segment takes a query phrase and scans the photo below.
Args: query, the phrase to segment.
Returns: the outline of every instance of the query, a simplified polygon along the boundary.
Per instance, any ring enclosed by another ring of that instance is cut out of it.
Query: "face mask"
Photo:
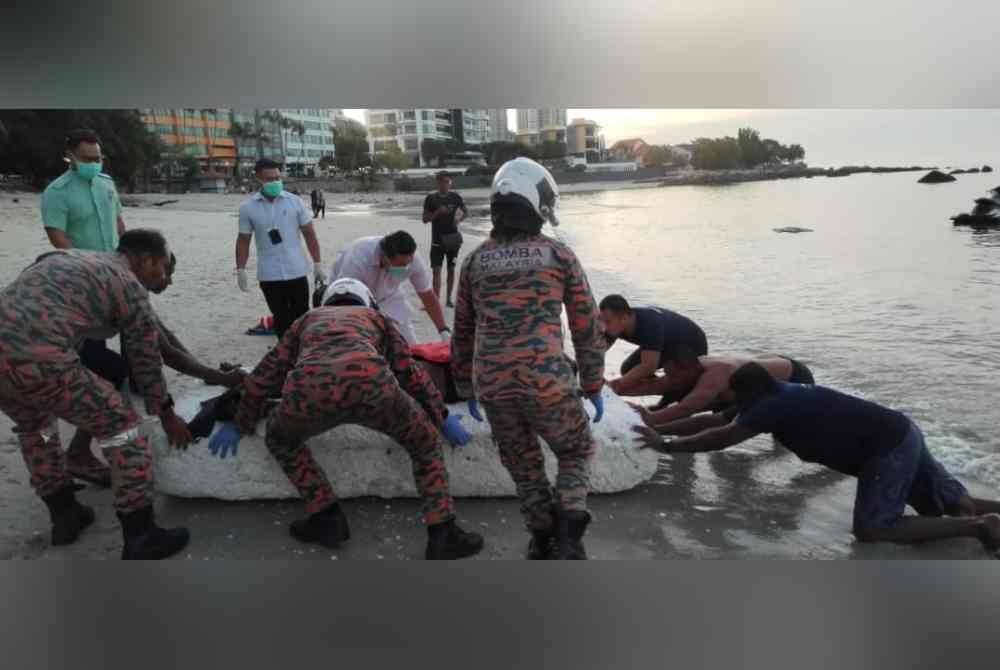
[[[75,170],[78,175],[85,180],[90,181],[102,172],[102,162],[97,162],[95,163],[77,163]]]
[[[389,275],[395,278],[404,278],[408,276],[409,270],[409,265],[404,266],[389,266],[388,271]]]
[[[280,180],[273,181],[264,183],[261,189],[263,195],[270,198],[274,198],[281,194],[283,187],[283,182]]]

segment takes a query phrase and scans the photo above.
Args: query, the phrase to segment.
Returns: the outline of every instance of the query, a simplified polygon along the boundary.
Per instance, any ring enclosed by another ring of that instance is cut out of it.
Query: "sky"
[[[581,117],[598,122],[609,146],[619,139],[638,137],[651,144],[682,144],[700,137],[735,136],[740,127],[749,126],[759,130],[762,136],[775,139],[785,144],[798,143],[806,149],[806,162],[816,166],[865,165],[909,165],[969,167],[987,164],[1000,168],[1000,110],[866,109],[823,110],[819,109],[567,109],[568,120]],[[346,109],[345,114],[364,122],[364,109]],[[511,130],[516,127],[514,110],[507,110]]]

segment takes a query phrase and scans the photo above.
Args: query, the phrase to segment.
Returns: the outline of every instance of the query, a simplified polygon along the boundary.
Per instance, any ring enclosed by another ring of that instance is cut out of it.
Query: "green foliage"
[[[740,128],[736,138],[729,137],[719,138],[700,138],[694,141],[694,150],[691,163],[696,169],[713,170],[744,168],[752,168],[768,164],[774,164],[802,160],[805,155],[803,146],[796,144],[786,146],[773,139],[761,139],[759,132],[751,128]]]
[[[543,159],[551,159],[562,158],[567,155],[567,145],[565,142],[547,141],[539,145],[538,156]]]
[[[90,128],[98,134],[105,159],[105,171],[119,183],[133,188],[139,175],[147,175],[160,160],[164,147],[158,137],[147,130],[138,110],[47,110],[0,110],[0,172],[14,172],[22,174],[36,187],[40,187],[66,170],[67,166],[63,159],[65,136],[69,131],[79,128]]]
[[[385,151],[378,155],[377,162],[386,169],[392,172],[406,169],[410,164],[410,158],[401,150],[397,144],[391,144],[386,147]]]
[[[643,157],[644,164],[648,167],[663,167],[672,163],[674,154],[668,146],[659,145],[657,146],[651,146],[646,152]]]
[[[491,142],[483,145],[481,149],[489,165],[498,166],[516,157],[523,156],[537,160],[540,158],[539,153],[532,148],[517,142]]]
[[[357,122],[350,121],[335,124],[332,129],[334,137],[335,153],[334,161],[338,168],[350,174],[359,168],[370,166],[371,162],[367,134],[363,126]]]

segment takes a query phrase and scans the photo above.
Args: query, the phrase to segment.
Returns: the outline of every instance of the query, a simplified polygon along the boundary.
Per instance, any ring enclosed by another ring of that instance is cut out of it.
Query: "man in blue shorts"
[[[920,429],[903,413],[821,386],[777,382],[762,364],[748,363],[731,375],[730,386],[740,412],[731,423],[686,437],[665,440],[654,430],[645,426],[634,429],[642,436],[642,448],[653,448],[664,453],[717,451],[745,441],[761,433],[772,433],[775,439],[806,462],[815,462],[858,479],[852,532],[860,542],[884,541],[905,543],[957,537],[974,537],[1000,559],[1000,502],[972,498],[964,486],[930,455]],[[917,512],[917,516],[903,514],[908,504]]]

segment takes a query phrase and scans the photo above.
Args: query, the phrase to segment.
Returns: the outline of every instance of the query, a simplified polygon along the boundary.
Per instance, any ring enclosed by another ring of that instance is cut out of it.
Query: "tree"
[[[739,168],[740,162],[740,147],[736,138],[727,137],[714,139],[708,138],[700,138],[694,141],[691,163],[695,168],[705,170],[718,170]]]
[[[335,156],[334,160],[337,167],[348,173],[352,173],[358,168],[370,165],[369,147],[366,129],[359,123],[349,119],[342,122],[335,123],[331,129],[334,136]]]
[[[234,141],[235,156],[234,161],[234,177],[239,180],[242,176],[240,170],[242,157],[241,152],[241,143],[252,141],[257,144],[257,159],[263,158],[263,144],[270,141],[269,135],[259,123],[260,119],[259,113],[255,113],[255,120],[253,124],[244,124],[232,119],[228,133]]]
[[[420,149],[423,160],[427,163],[432,163],[436,162],[438,167],[443,167],[444,160],[451,152],[447,142],[430,138],[425,138],[421,144]]]
[[[535,159],[539,158],[539,154],[532,148],[517,142],[506,142],[501,141],[484,144],[482,150],[489,165],[498,166],[518,156],[523,156]]]
[[[803,160],[805,156],[804,148],[799,144],[791,144],[785,148],[783,159],[790,162],[799,161]]]
[[[768,154],[764,144],[761,139],[758,131],[748,127],[739,129],[737,140],[740,152],[740,161],[743,166],[752,168],[768,162]]]
[[[149,173],[159,161],[163,146],[158,137],[147,129],[138,110],[4,110],[0,111],[0,124],[5,128],[0,138],[0,172],[16,172],[24,175],[35,187],[40,188],[67,169],[63,159],[65,135],[74,128],[90,128],[98,134],[105,159],[105,170],[119,183],[133,190],[140,175]]]
[[[564,158],[567,154],[567,146],[565,142],[549,141],[545,141],[540,145],[538,153],[542,159],[549,159]]]
[[[397,144],[389,144],[386,148],[378,157],[378,163],[392,173],[397,171],[406,169],[410,164],[410,159],[400,148]]]
[[[644,167],[663,167],[672,163],[673,157],[673,153],[668,146],[656,145],[648,148],[643,156],[642,160]]]

